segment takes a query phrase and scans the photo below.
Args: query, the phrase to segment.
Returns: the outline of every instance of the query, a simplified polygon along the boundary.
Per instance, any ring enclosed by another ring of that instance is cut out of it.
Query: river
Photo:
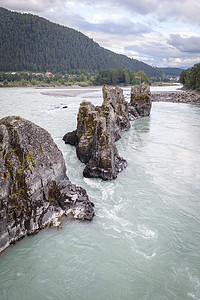
[[[86,189],[91,201],[95,204],[95,216],[92,222],[86,222],[63,220],[63,228],[58,230],[48,228],[33,236],[28,236],[0,254],[0,300],[74,300],[171,300],[200,299],[200,106],[175,103],[153,103],[151,116],[131,122],[132,126],[129,131],[122,133],[122,137],[117,143],[119,154],[127,160],[128,166],[115,180],[106,182],[99,179],[87,179],[82,176],[84,165],[76,158],[75,147],[63,144],[62,137],[66,132],[74,130],[76,126],[76,117],[80,102],[85,99],[95,104],[101,104],[102,100],[101,88],[71,88],[69,93],[62,89],[0,88],[0,118],[10,115],[18,115],[36,123],[49,131],[63,154],[66,162],[68,176],[72,182]],[[173,90],[177,87],[153,87],[152,90]],[[129,100],[130,88],[124,88],[125,98]]]

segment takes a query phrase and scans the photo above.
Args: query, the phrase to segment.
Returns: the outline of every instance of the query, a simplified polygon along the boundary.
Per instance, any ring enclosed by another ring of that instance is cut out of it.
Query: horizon
[[[161,68],[165,67],[187,69],[200,61],[200,23],[199,19],[200,5],[196,0],[191,1],[185,0],[180,5],[178,0],[175,0],[171,6],[169,0],[161,3],[157,0],[154,1],[142,0],[138,3],[126,0],[122,2],[118,0],[114,2],[114,0],[102,1],[98,1],[94,4],[91,0],[84,0],[80,2],[78,0],[70,1],[58,0],[54,1],[46,0],[47,1],[32,0],[28,3],[24,0],[17,2],[10,0],[0,0],[0,5],[4,8],[14,12],[29,13],[42,17],[54,23],[72,28],[81,32],[96,42],[101,46],[118,54],[122,54],[134,59],[144,62],[153,67]]]

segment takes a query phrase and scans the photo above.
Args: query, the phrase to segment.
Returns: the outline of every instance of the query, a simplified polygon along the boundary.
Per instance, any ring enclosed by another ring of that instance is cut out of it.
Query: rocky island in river
[[[101,106],[95,106],[90,102],[81,102],[77,119],[77,129],[72,132],[66,134],[62,139],[67,143],[76,146],[76,152],[79,159],[86,164],[83,174],[86,177],[100,178],[104,180],[108,180],[115,179],[119,172],[123,171],[126,167],[127,163],[125,159],[119,156],[115,143],[120,137],[120,132],[130,129],[130,121],[138,118],[147,116],[150,114],[151,106],[150,87],[145,83],[131,87],[131,100],[129,104],[124,98],[122,89],[118,87],[112,88],[106,85],[103,86],[103,102]]]

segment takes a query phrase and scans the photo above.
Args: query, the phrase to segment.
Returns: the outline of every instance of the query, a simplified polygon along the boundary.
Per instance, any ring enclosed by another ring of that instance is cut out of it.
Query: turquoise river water
[[[0,254],[0,300],[129,300],[171,300],[200,299],[200,106],[175,103],[153,103],[151,115],[133,122],[130,130],[123,133],[117,144],[120,155],[128,161],[128,167],[113,181],[106,181],[83,178],[82,173],[84,165],[77,159],[74,147],[64,144],[61,137],[67,132],[75,129],[79,104],[84,98],[95,104],[102,104],[101,88],[71,88],[67,94],[66,90],[23,88],[0,88],[0,118],[10,115],[18,115],[34,122],[50,132],[65,158],[67,169],[67,174],[72,182],[85,188],[95,205],[95,216],[92,222],[63,220],[63,229],[45,229],[36,235],[27,237]],[[130,88],[124,88],[125,97],[129,100]],[[171,86],[166,88],[152,88],[156,90],[171,90]],[[68,108],[63,109],[66,104]]]

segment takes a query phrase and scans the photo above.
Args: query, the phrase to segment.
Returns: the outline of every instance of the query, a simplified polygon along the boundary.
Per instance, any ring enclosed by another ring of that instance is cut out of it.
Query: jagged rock
[[[22,238],[26,235],[35,233],[46,226],[56,226],[60,225],[59,218],[63,215],[69,215],[76,219],[87,220],[91,220],[94,214],[93,205],[89,200],[85,190],[72,184],[66,175],[66,168],[62,154],[48,132],[31,122],[19,117],[8,117],[0,120],[0,252],[13,243]]]
[[[151,96],[150,89],[149,85],[144,82],[140,85],[136,85],[131,88],[131,100],[129,104],[129,109],[130,119],[133,120],[140,117],[144,117],[149,116],[151,108],[152,103],[151,102]]]
[[[119,133],[121,132],[119,131],[125,131],[129,129],[130,127],[130,123],[128,111],[129,111],[129,107],[127,102],[124,98],[122,89],[118,87],[114,88],[111,88],[104,84],[103,89],[103,97],[104,101],[103,102],[102,108],[105,112],[104,106],[108,105],[108,104],[113,107],[114,111],[114,127],[113,125],[114,130],[113,134],[115,138],[117,141],[120,137]],[[109,109],[108,112],[109,114]]]
[[[115,143],[120,137],[120,132],[130,129],[130,119],[132,120],[144,116],[149,115],[151,107],[150,92],[149,86],[142,84],[141,86],[132,88],[131,103],[129,104],[125,101],[122,89],[118,87],[114,88],[111,88],[106,85],[103,86],[103,104],[100,106],[95,106],[89,102],[84,102],[80,104],[77,120],[77,130],[66,134],[63,139],[67,144],[75,145],[78,158],[87,165],[86,166],[82,174],[86,177],[102,178],[104,180],[108,180],[115,179],[119,173],[127,167],[127,161],[119,156]]]
[[[118,88],[112,89],[105,85],[103,87],[103,96],[104,100],[102,106],[95,106],[89,102],[84,102],[80,104],[77,120],[77,130],[71,133],[66,134],[63,138],[66,143],[72,144],[76,145],[76,151],[79,159],[86,164],[83,174],[86,177],[102,178],[104,180],[108,180],[115,179],[119,173],[125,168],[127,164],[125,160],[119,156],[116,146],[114,142],[120,138],[119,132],[123,130],[127,130],[130,126],[128,114],[128,104],[124,98],[122,89]],[[77,144],[73,141],[78,141]]]

